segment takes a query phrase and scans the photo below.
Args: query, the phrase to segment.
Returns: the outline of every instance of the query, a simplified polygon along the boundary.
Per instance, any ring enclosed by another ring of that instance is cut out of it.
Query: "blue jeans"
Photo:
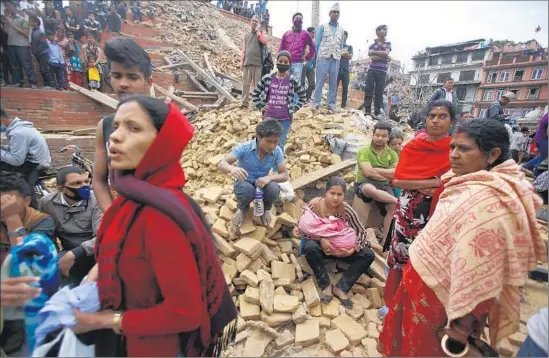
[[[282,150],[284,153],[284,148],[286,143],[288,134],[292,124],[292,120],[288,120],[278,120],[278,122],[281,126],[283,130],[281,135],[280,136],[279,140],[278,145]]]
[[[321,102],[322,96],[322,91],[326,77],[329,77],[329,87],[328,98],[327,100],[329,109],[334,110],[336,109],[337,82],[339,70],[340,60],[336,60],[332,58],[317,58],[316,77],[316,85],[313,103],[313,108],[317,109]]]
[[[521,346],[516,356],[517,357],[545,357],[549,354],[546,352],[541,348],[528,336]]]
[[[548,138],[546,138],[540,141],[536,141],[536,143],[538,150],[538,156],[537,156],[529,161],[522,166],[526,169],[532,170],[536,175],[536,173],[535,172],[539,164],[548,157]]]
[[[30,47],[26,46],[20,46],[8,45],[8,51],[9,59],[11,67],[13,79],[14,84],[24,85],[24,80],[23,69],[27,76],[29,85],[36,85],[36,79],[34,71],[32,67]]]

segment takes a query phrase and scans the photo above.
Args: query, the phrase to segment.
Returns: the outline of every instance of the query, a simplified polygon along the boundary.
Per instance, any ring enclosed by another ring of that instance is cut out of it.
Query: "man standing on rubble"
[[[243,83],[242,98],[242,103],[241,107],[245,108],[249,107],[250,85],[253,85],[254,88],[261,79],[263,59],[263,47],[267,45],[268,41],[268,35],[260,29],[260,16],[254,15],[251,20],[251,31],[245,35],[242,53]]]
[[[341,108],[346,108],[348,91],[349,83],[349,63],[353,56],[353,47],[347,44],[348,33],[344,30],[344,47],[341,56],[340,65],[337,84],[336,91],[340,81],[342,82],[342,95]]]
[[[317,30],[315,44],[318,50],[316,74],[316,85],[313,106],[313,110],[318,110],[322,97],[322,92],[326,78],[329,77],[329,90],[327,102],[330,113],[335,113],[336,105],[336,93],[338,74],[340,65],[340,61],[344,44],[344,31],[340,26],[338,22],[340,14],[340,8],[339,3],[335,3],[331,8],[329,13],[330,19],[329,23],[321,25]]]
[[[302,29],[303,19],[303,15],[300,13],[295,13],[292,18],[293,26],[291,30],[285,32],[281,40],[279,51],[288,51],[291,55],[291,74],[301,85],[302,73],[304,69],[304,64],[311,60],[315,55],[316,50],[315,45],[311,36],[308,32]],[[305,50],[308,45],[310,51],[305,55]]]
[[[110,81],[113,88],[119,99],[132,94],[148,94],[152,84],[151,71],[151,60],[146,51],[133,40],[127,37],[116,37],[106,42],[104,48],[104,53],[107,59],[110,72]],[[108,144],[114,118],[114,113],[99,121],[96,132],[95,159],[93,189],[98,203],[102,211],[105,212],[113,201],[108,181]]]
[[[386,41],[387,31],[388,30],[386,25],[381,25],[376,28],[376,33],[377,37],[369,48],[368,55],[371,60],[366,77],[365,89],[364,106],[365,115],[371,115],[371,111],[372,99],[374,99],[374,115],[376,118],[380,115],[383,104],[383,96],[388,66],[390,59],[389,54],[392,49],[391,47],[391,43]]]

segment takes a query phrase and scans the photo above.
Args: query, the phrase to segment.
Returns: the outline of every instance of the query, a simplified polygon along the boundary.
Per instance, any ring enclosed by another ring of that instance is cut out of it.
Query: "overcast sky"
[[[354,47],[354,59],[365,55],[368,47],[375,37],[375,28],[382,23],[388,26],[388,39],[392,44],[392,58],[399,60],[406,66],[406,73],[411,69],[413,55],[426,47],[454,43],[481,38],[499,40],[509,39],[517,42],[535,39],[546,48],[548,41],[548,1],[339,1],[341,10],[340,21],[341,26],[350,33],[348,43]],[[294,1],[270,0],[267,5],[271,14],[270,21],[275,36],[280,37],[291,28],[291,17],[296,12],[302,12],[304,16],[304,28],[311,25],[311,1]],[[335,1],[320,1],[320,23],[329,22],[329,9]],[[542,30],[536,34],[535,29],[539,24]]]

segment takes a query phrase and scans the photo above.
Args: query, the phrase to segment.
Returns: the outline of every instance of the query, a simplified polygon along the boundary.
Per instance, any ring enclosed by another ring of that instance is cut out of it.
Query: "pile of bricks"
[[[231,150],[237,144],[255,137],[255,127],[262,120],[260,112],[240,108],[235,104],[218,110],[200,113],[193,124],[196,129],[192,141],[183,153],[180,162],[185,172],[187,178],[186,189],[191,194],[202,188],[213,184],[228,188],[232,187],[233,177],[219,172],[217,165]],[[327,116],[320,114],[313,115],[310,108],[305,108],[296,113],[288,138],[286,146],[285,161],[292,180],[322,168],[341,161],[340,156],[332,154],[329,147],[322,139],[325,134],[332,134],[341,137],[343,133],[344,119],[348,117],[348,113]],[[352,168],[339,173],[350,183],[354,180],[354,172]]]
[[[329,304],[321,303],[317,284],[312,271],[304,256],[299,256],[300,239],[292,236],[292,228],[297,224],[305,205],[299,193],[294,202],[286,202],[271,211],[273,220],[269,227],[262,227],[257,217],[247,217],[238,232],[233,230],[230,224],[237,205],[231,190],[216,186],[199,190],[194,196],[201,206],[214,232],[214,243],[218,251],[226,281],[239,313],[236,343],[225,353],[229,356],[269,356],[290,347],[306,347],[317,345],[336,355],[379,356],[376,347],[381,323],[377,316],[377,309],[383,305],[382,293],[385,285],[383,261],[380,254],[382,248],[377,244],[373,245],[377,257],[368,273],[361,276],[348,294],[355,305],[351,308],[343,308],[335,296]],[[348,265],[341,261],[328,261],[327,266],[331,281],[335,285]],[[368,228],[368,236],[371,242],[376,242],[374,231]]]

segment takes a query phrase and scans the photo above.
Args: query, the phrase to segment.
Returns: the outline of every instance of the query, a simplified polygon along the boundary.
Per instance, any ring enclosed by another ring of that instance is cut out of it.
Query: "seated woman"
[[[490,345],[494,346],[518,330],[520,315],[520,287],[526,283],[529,269],[535,268],[537,260],[545,262],[547,253],[536,224],[536,209],[541,206],[541,201],[515,161],[510,160],[509,135],[503,123],[490,119],[475,119],[458,123],[452,139],[450,161],[452,170],[442,176],[444,188],[433,215],[409,248],[409,260],[403,271],[402,280],[384,323],[378,350],[386,356],[461,356],[467,348],[476,351],[479,343],[464,345],[466,339],[479,338],[488,322],[489,326]],[[467,356],[475,356],[473,351]]]
[[[403,189],[394,212],[394,229],[390,237],[389,252],[387,261],[389,272],[384,294],[386,305],[390,307],[390,302],[394,297],[399,286],[402,271],[408,260],[408,247],[427,223],[435,206],[442,188],[440,177],[450,169],[449,155],[451,138],[449,134],[452,123],[455,119],[455,109],[451,102],[444,100],[437,100],[429,103],[425,124],[425,132],[417,136],[404,147],[401,153],[392,184],[395,187]]]
[[[311,220],[306,212],[294,230],[294,236],[303,238],[302,243],[302,252],[313,271],[321,290],[321,301],[325,303],[330,302],[334,294],[345,307],[352,307],[353,303],[348,297],[347,293],[362,274],[366,272],[376,257],[370,248],[370,244],[367,240],[366,232],[357,214],[351,206],[344,201],[344,196],[347,186],[345,181],[338,177],[332,177],[327,183],[325,197],[311,199],[307,209],[315,214],[317,221]],[[336,258],[351,262],[350,266],[333,289],[324,262],[327,257]],[[340,221],[335,223],[340,229],[340,235],[335,234],[327,228],[326,224],[333,224],[326,221]],[[349,243],[350,237],[354,237],[354,242]],[[313,236],[306,235],[311,232]]]
[[[74,312],[77,321],[76,332],[98,331],[95,346],[97,356],[215,356],[231,340],[221,337],[224,328],[237,317],[236,309],[228,291],[215,249],[212,244],[212,234],[198,205],[181,191],[186,179],[178,160],[192,137],[193,128],[177,107],[157,99],[136,94],[121,101],[115,114],[109,148],[110,165],[112,170],[112,184],[119,195],[105,213],[98,232],[96,245],[97,265],[89,274],[92,279],[97,276],[101,312],[94,313]],[[227,331],[234,333],[232,324]]]

